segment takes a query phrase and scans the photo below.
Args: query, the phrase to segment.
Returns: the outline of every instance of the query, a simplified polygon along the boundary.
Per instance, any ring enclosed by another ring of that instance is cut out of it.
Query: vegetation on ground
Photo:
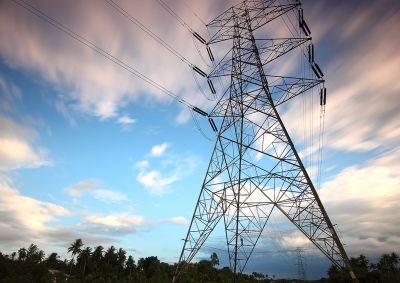
[[[58,254],[53,252],[46,256],[43,250],[39,249],[34,243],[27,248],[21,248],[17,251],[7,255],[0,252],[0,282],[11,282],[15,283],[24,282],[83,282],[87,283],[126,282],[157,283],[172,282],[173,276],[176,269],[176,264],[169,264],[161,261],[155,256],[137,259],[137,261],[123,249],[112,246],[107,249],[101,246],[93,247],[85,246],[81,239],[77,239],[67,248],[70,258],[61,260]],[[371,263],[363,254],[356,258],[351,258],[351,262],[360,283],[391,283],[400,282],[399,256],[395,253],[382,255],[377,263]],[[212,253],[209,260],[202,260],[196,263],[186,264],[175,283],[183,283],[201,282],[205,283],[230,282],[232,277],[232,271],[227,267],[220,268],[217,253]],[[284,279],[278,279],[272,278],[265,274],[254,272],[250,274],[239,274],[238,282],[242,283],[263,282],[301,282],[300,280]],[[333,266],[328,270],[328,278],[324,278],[312,282],[346,283],[350,281],[347,274]]]

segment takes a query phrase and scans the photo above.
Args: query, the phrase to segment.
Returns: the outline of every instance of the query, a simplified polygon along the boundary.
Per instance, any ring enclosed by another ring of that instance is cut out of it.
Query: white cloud
[[[149,227],[165,223],[169,223],[177,225],[186,225],[189,223],[188,220],[181,216],[174,217],[162,219],[146,219],[140,215],[134,215],[127,213],[120,213],[122,214],[100,215],[91,215],[84,218],[80,226],[87,224],[98,228],[97,232],[103,233],[109,229],[113,229],[107,231],[119,231],[127,233],[131,233],[136,232],[136,228],[148,226]]]
[[[136,119],[131,118],[129,115],[123,115],[121,116],[117,119],[117,123],[124,125],[130,125],[136,123]]]
[[[149,165],[150,165],[148,160],[143,160],[141,161],[140,161],[135,164],[135,168],[143,169],[149,167]]]
[[[33,130],[17,123],[8,118],[0,116],[0,170],[8,170],[22,168],[31,168],[43,166],[52,164],[51,162],[47,157],[47,150],[43,148],[33,146],[33,141],[37,138],[37,133]]]
[[[96,179],[85,179],[73,184],[63,190],[66,192],[72,197],[76,200],[81,197],[85,194],[89,193],[91,196],[100,201],[107,202],[114,202],[129,201],[126,195],[118,192],[105,189],[101,188],[101,182]]]
[[[9,178],[0,177],[0,231],[1,229],[0,238],[1,242],[13,245],[17,245],[20,243],[27,243],[43,239],[47,235],[56,231],[54,224],[60,217],[64,217],[70,215],[70,211],[60,205],[49,202],[42,201],[21,194],[17,189],[13,188]],[[20,236],[22,232],[24,236]]]
[[[137,180],[147,188],[149,189],[151,193],[158,195],[162,195],[165,191],[166,186],[170,185],[175,182],[179,180],[180,180],[180,178],[177,174],[173,174],[169,176],[166,177],[162,176],[160,172],[156,170],[152,170],[147,172],[144,171],[140,172],[137,176]]]
[[[116,192],[115,192],[108,190],[100,189],[93,192],[95,198],[99,200],[109,202],[107,201],[116,202],[126,201],[128,200],[126,195]]]
[[[70,196],[75,197],[79,197],[88,192],[93,191],[97,189],[100,183],[98,180],[94,179],[85,179],[87,180],[82,180],[76,183],[75,183],[64,189]]]
[[[170,222],[174,224],[181,225],[186,225],[190,223],[186,218],[181,216],[176,216],[178,217],[173,217],[169,219],[168,218],[168,222]]]
[[[344,239],[347,243],[347,247],[351,252],[358,251],[363,251],[367,247],[366,253],[371,254],[378,254],[391,251],[396,247],[400,245],[400,220],[396,212],[399,211],[400,207],[398,200],[400,199],[400,175],[396,172],[400,172],[400,151],[396,150],[362,165],[349,167],[343,170],[337,175],[324,183],[320,193],[322,199],[332,220],[338,224],[344,235]]]
[[[139,226],[143,226],[145,224],[144,217],[142,216],[122,214],[123,215],[94,215],[86,217],[83,222],[85,223],[89,223],[93,224],[113,227],[122,228],[135,228]]]
[[[139,183],[140,183],[153,194],[158,195],[163,195],[169,186],[190,174],[199,163],[198,158],[194,156],[181,154],[179,157],[172,153],[157,163],[157,168],[151,167],[148,160],[143,160],[136,163],[135,168],[139,171],[136,178]],[[152,147],[151,152],[146,156],[155,156],[159,157],[164,155],[166,150],[169,146],[169,143],[163,143]]]
[[[158,157],[162,156],[170,145],[167,143],[163,143],[158,145],[153,146],[149,155],[154,157]]]

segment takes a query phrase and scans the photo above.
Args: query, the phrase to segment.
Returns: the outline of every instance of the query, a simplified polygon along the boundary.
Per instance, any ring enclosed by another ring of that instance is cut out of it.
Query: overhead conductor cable
[[[10,0],[28,11],[54,27],[68,35],[72,38],[101,55],[107,59],[121,67],[133,75],[139,78],[145,82],[149,84],[158,89],[180,103],[191,109],[195,107],[191,104],[163,86],[157,82],[148,77],[139,71],[118,58],[113,55],[107,51],[94,44],[82,36],[73,31],[69,28],[43,12],[26,1],[24,0]]]

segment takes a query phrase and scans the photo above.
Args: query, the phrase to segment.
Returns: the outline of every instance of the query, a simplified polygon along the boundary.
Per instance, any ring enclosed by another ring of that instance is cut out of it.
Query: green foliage
[[[396,283],[400,282],[400,269],[399,265],[400,263],[399,256],[395,253],[381,255],[379,261],[375,264],[370,264],[369,260],[363,255],[356,258],[351,258],[350,261],[353,268],[356,276],[360,283]],[[351,282],[349,275],[344,271],[339,269],[335,266],[332,265],[328,272],[329,278],[329,282],[334,283],[344,283]]]
[[[84,245],[81,239],[76,239],[68,248],[68,252],[72,255],[71,260],[61,261],[57,253],[51,253],[46,257],[43,251],[33,244],[26,248],[22,248],[8,255],[0,254],[0,282],[17,282],[38,282],[42,283],[52,282],[119,283],[131,282],[152,283],[162,283],[171,282],[177,266],[162,262],[155,256],[141,258],[136,262],[131,255],[127,256],[126,251],[121,248],[117,249],[113,246],[105,249],[101,245],[93,248]],[[352,265],[360,283],[394,283],[400,282],[399,256],[395,253],[382,255],[376,264],[371,264],[364,255],[350,259]],[[212,253],[209,260],[202,260],[196,263],[184,264],[175,283],[222,283],[231,281],[233,274],[227,266],[219,269],[214,268],[220,264],[217,253]],[[237,283],[265,283],[276,282],[285,283],[298,281],[279,279],[271,279],[265,274],[254,272],[250,274],[237,274]],[[328,271],[329,278],[312,282],[351,283],[349,276],[343,271],[333,266]]]

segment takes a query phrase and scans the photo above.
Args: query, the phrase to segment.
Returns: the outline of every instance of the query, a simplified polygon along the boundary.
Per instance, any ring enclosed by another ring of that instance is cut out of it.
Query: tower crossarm
[[[240,27],[245,26],[243,25],[244,17],[237,17],[237,15],[241,15],[247,12],[250,14],[254,30],[259,28],[297,7],[301,4],[297,3],[280,4],[278,0],[262,1],[258,1],[248,0],[231,7],[217,17],[206,26],[211,30],[215,30],[210,39],[208,44],[216,43],[227,40],[232,39],[235,34],[234,27],[236,23]]]
[[[263,66],[270,63],[293,50],[298,47],[300,47],[310,41],[312,39],[309,37],[302,37],[298,38],[287,38],[265,39],[257,39],[256,42],[259,49],[260,55],[262,59]],[[248,59],[246,62],[249,66],[249,71],[258,72],[257,63],[253,61],[249,60],[252,59],[252,51],[251,47],[247,46],[243,46],[240,54],[232,54],[232,48],[226,53],[215,67],[213,68],[208,77],[211,78],[227,76],[231,76],[232,63],[232,59],[237,60],[235,61]]]

